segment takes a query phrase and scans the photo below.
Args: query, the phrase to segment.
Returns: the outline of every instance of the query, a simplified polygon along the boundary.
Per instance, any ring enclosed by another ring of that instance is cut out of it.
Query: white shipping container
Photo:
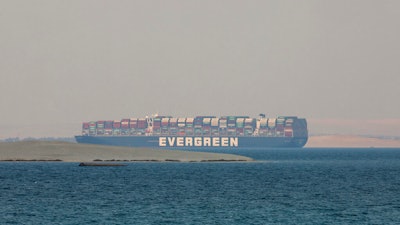
[[[236,120],[237,124],[241,123],[239,124],[243,124],[245,119],[243,118],[239,118]]]
[[[219,126],[219,118],[213,118],[211,121],[211,126],[212,126],[216,127]]]
[[[281,117],[277,119],[276,122],[278,124],[284,124],[285,120],[286,119]]]
[[[169,122],[170,124],[173,123],[177,123],[178,119],[179,118],[170,118]]]
[[[276,119],[275,118],[271,118],[269,119],[268,120],[268,127],[273,128],[276,126]]]
[[[178,121],[178,127],[185,127],[186,123],[186,118],[179,118]]]
[[[254,120],[250,118],[246,118],[248,119],[245,119],[245,124],[251,124],[253,121]]]
[[[260,120],[260,126],[262,127],[266,127],[267,125],[268,118],[267,120],[267,118],[263,118],[261,119]]]
[[[204,118],[203,120],[203,124],[210,124],[211,122],[211,118]]]

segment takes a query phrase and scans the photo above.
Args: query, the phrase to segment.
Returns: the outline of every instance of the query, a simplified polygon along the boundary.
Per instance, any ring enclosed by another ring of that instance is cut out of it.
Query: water
[[[125,167],[79,167],[78,163],[24,162],[0,162],[0,206],[1,224],[400,224],[400,149],[292,149],[245,151],[237,153],[255,158],[257,163],[132,163]]]

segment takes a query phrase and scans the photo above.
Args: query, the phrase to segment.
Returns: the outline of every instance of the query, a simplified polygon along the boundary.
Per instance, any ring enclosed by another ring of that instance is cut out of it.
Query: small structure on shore
[[[126,164],[116,163],[111,163],[95,162],[82,162],[78,165],[81,166],[126,166]]]

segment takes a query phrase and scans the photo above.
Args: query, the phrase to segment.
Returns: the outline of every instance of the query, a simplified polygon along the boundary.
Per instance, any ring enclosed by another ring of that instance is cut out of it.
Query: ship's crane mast
[[[260,118],[259,117],[256,121],[256,127],[253,133],[253,136],[257,136],[259,135],[260,123],[261,119],[265,118],[265,114],[259,114]]]
[[[147,130],[146,135],[148,136],[152,136],[153,134],[153,122],[154,118],[158,116],[158,114],[154,114],[150,116],[146,116],[146,119],[148,127]]]

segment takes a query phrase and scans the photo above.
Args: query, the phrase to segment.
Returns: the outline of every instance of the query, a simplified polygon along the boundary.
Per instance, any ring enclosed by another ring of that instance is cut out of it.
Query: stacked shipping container
[[[164,117],[163,116],[152,118],[150,125],[147,118],[135,118],[110,121],[103,121],[105,120],[85,122],[82,125],[82,136],[108,136],[112,135],[116,136],[121,135],[139,135],[190,136],[250,136],[255,135],[259,136],[282,137],[293,137],[295,129],[303,126],[307,124],[296,124],[297,117],[259,118],[261,119],[250,118],[246,116],[226,116],[218,118],[214,116],[200,116],[193,118],[180,118]],[[305,131],[297,131],[300,133]]]

